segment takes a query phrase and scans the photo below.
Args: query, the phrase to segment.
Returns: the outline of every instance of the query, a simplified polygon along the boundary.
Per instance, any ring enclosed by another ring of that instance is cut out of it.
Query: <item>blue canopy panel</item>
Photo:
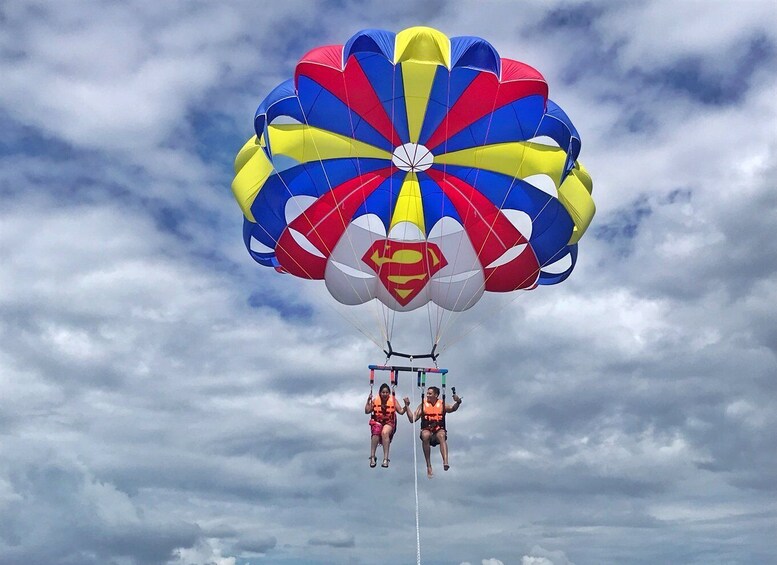
[[[355,56],[369,82],[383,106],[386,113],[394,125],[396,131],[403,143],[409,142],[409,137],[403,79],[399,68],[394,66],[391,60],[375,53],[362,53]]]
[[[271,91],[260,104],[255,114],[254,121],[254,128],[257,136],[261,136],[267,122],[272,120],[278,114],[284,114],[293,115],[294,107],[298,108],[295,112],[299,113],[299,104],[293,82],[294,81],[290,79],[280,84]],[[269,117],[266,115],[270,108],[277,107]]]
[[[287,187],[301,177],[304,181],[298,184],[307,185],[304,165],[285,171],[284,180],[278,174],[274,174],[268,178],[251,206],[251,210],[257,223],[262,228],[253,235],[263,244],[273,249],[286,226],[285,213],[285,204],[292,195]],[[315,196],[315,190],[311,186],[308,191],[309,195]]]
[[[468,68],[494,73],[498,79],[501,73],[501,60],[499,55],[495,48],[488,42],[480,38],[472,36],[451,37],[451,65],[453,69],[458,68]]]
[[[419,139],[419,143],[425,144],[446,117],[450,109],[478,75],[480,71],[468,68],[456,68],[449,72],[445,67],[439,66],[434,77]]]
[[[539,275],[538,284],[545,285],[551,285],[560,283],[567,279],[572,272],[576,264],[578,252],[578,243],[567,247],[558,254],[556,260],[561,259],[566,253],[568,250],[571,261],[571,266],[561,273],[549,273],[541,270]]]
[[[252,222],[243,217],[243,237],[244,243],[250,255],[255,261],[264,266],[271,267],[275,267],[279,265],[274,251],[262,252],[253,251],[251,241],[252,237],[266,245],[262,240],[262,236],[266,231],[259,225]],[[272,247],[274,248],[274,243]]]
[[[355,55],[377,53],[390,62],[393,61],[396,33],[379,29],[365,29],[358,32],[351,37],[345,45],[343,51],[343,65],[347,64],[348,58]]]
[[[471,185],[497,207],[524,211],[532,219],[532,232],[529,240],[540,264],[547,263],[565,247],[573,233],[574,223],[564,206],[554,197],[526,182],[503,174],[475,168],[454,166],[449,165],[446,170],[447,174],[455,176]]]
[[[444,193],[441,187],[423,171],[416,174],[419,181],[421,195],[421,199],[423,203],[423,210],[426,235],[428,237],[430,231],[438,221],[444,217],[450,217],[463,224],[462,219],[451,201]],[[439,166],[437,170],[442,170]]]
[[[567,152],[567,159],[562,177],[562,181],[572,169],[579,155],[581,148],[581,142],[580,137],[576,129],[567,115],[557,104],[548,99],[546,114],[537,132],[537,136],[547,136],[554,140],[563,149]]]
[[[301,75],[298,80],[298,96],[301,104],[304,117],[303,123],[359,140],[387,151],[392,152],[394,148],[388,139],[381,134],[354,112],[343,102],[319,84],[306,76]]]
[[[487,114],[444,142],[445,152],[451,152],[464,149],[498,143],[521,141],[534,138],[542,120],[545,106],[545,99],[539,95],[532,95],[515,101]]]
[[[251,211],[257,223],[264,229],[257,239],[272,249],[286,227],[285,208],[288,201],[293,196],[307,196],[320,197],[335,187],[361,174],[386,167],[386,160],[367,158],[346,158],[312,162],[298,165],[282,172],[271,175],[259,192],[251,207]]]
[[[398,170],[382,182],[365,200],[361,206],[357,209],[352,218],[354,219],[367,214],[373,214],[378,216],[383,224],[386,232],[388,232],[394,208],[396,204],[401,187],[407,172]]]

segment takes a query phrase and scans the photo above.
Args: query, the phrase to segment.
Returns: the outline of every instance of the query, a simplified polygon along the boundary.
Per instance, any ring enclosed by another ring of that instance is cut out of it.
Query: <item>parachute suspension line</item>
[[[375,303],[374,307],[375,317],[382,333],[385,341],[389,341],[391,338],[389,331],[389,323],[386,314],[386,308],[378,299],[372,299]],[[346,101],[346,105],[348,109],[349,123],[351,130],[352,139],[356,139],[355,128],[353,118],[354,112],[350,103],[350,96],[348,90],[348,82],[343,76],[343,82]],[[361,259],[357,254],[352,241],[348,239],[356,263],[358,264]],[[355,157],[357,170],[360,177],[362,176],[358,152]],[[389,176],[389,182],[393,184],[393,174]],[[348,61],[342,61],[344,70]],[[393,101],[392,104],[392,119],[391,123],[393,124]],[[370,218],[368,213],[367,218],[369,227]],[[379,270],[383,267],[380,265]]]
[[[393,336],[394,322],[396,313],[386,305],[376,298],[374,300],[376,304],[376,308],[382,318],[382,325],[381,327],[384,338],[384,343],[390,343]],[[391,117],[391,123],[394,125],[396,96],[396,78],[397,66],[393,64],[392,80]],[[390,226],[393,209],[389,208],[389,218],[380,218],[385,222],[384,227],[386,234],[386,238],[384,244],[383,254],[385,255],[388,243],[388,234]],[[391,174],[388,179],[389,183],[389,202],[394,202],[394,174]],[[383,265],[382,263],[378,268],[376,275],[380,278]],[[390,141],[392,144],[399,141],[392,138]],[[351,126],[353,132],[353,124]]]
[[[449,70],[447,78],[446,101],[445,134],[445,147],[443,153],[447,153],[447,149],[449,137],[450,123],[448,117],[451,107],[450,95],[451,87],[452,70]],[[445,319],[445,309],[438,306],[436,319],[434,340],[433,341],[434,345],[438,345],[442,334],[442,330]],[[443,217],[445,199],[440,198],[440,217]],[[443,164],[443,182],[447,177],[447,164]],[[448,298],[450,294],[450,285],[446,289],[446,304],[448,304]],[[461,245],[461,239],[459,242],[459,249]],[[456,255],[458,256],[459,250],[457,249]],[[456,257],[453,264],[456,264]],[[439,188],[442,192],[442,187]]]
[[[499,91],[502,85],[501,76],[497,84],[497,92],[494,98],[492,108],[490,114],[485,136],[481,148],[486,146],[488,142],[488,137],[490,133],[490,129],[492,124],[498,98]],[[471,267],[474,269],[480,261],[479,257],[487,240],[487,237],[481,245],[480,249],[477,250]],[[471,184],[476,191],[480,172],[480,168],[476,167],[475,178]],[[463,294],[464,287],[462,286],[454,304],[454,312]],[[448,319],[446,330],[452,325],[454,318],[453,313]],[[493,222],[488,231],[489,235],[493,229]],[[505,201],[499,207],[500,211]],[[485,287],[485,276],[483,285]],[[456,190],[450,182],[453,189]],[[495,216],[494,222],[497,220]],[[485,274],[485,268],[483,270]]]
[[[335,204],[334,208],[337,212],[343,225],[346,225],[340,206],[340,202],[337,201],[336,196],[333,191],[333,186],[329,177],[315,137],[311,135],[311,139],[322,171],[326,180],[329,191],[335,198]],[[311,127],[308,117],[298,96],[297,98],[301,113],[307,127]],[[359,294],[349,276],[346,278],[355,294]],[[356,257],[356,253],[351,240],[346,237],[354,257]],[[346,198],[362,188],[363,184],[354,189],[350,194],[343,196]],[[373,311],[379,327],[381,327],[377,312]],[[326,249],[330,256],[333,250]],[[312,224],[311,229],[316,228]],[[351,110],[349,105],[349,116]],[[353,125],[352,130],[353,133]]]
[[[487,309],[481,309],[480,313],[479,320],[474,323],[466,330],[458,336],[449,341],[442,349],[443,352],[450,346],[459,341],[471,333],[477,328],[482,326],[487,313],[490,314],[501,306],[497,304]],[[558,255],[566,246],[566,243],[559,248],[543,263],[538,265],[538,268],[533,271],[523,280],[519,284],[517,288],[521,287],[532,278],[539,274],[542,268],[554,261]],[[532,220],[533,221],[537,219],[551,202],[549,198]],[[512,304],[516,300],[526,293],[515,293],[515,296],[508,302],[508,306]]]
[[[488,308],[481,308],[479,314],[478,319],[463,332],[453,338],[443,347],[441,351],[445,351],[450,346],[461,340],[483,325],[487,315],[493,314],[497,310],[505,305],[496,304]],[[554,261],[557,256],[566,246],[566,244],[561,247],[547,260],[536,269],[529,274],[526,278],[519,283],[518,288],[532,278],[538,275],[542,268]],[[507,307],[523,296],[525,296],[525,292],[513,293],[515,295],[507,302]],[[549,199],[540,211],[535,218],[536,219],[550,202]]]
[[[328,301],[326,301],[327,307],[336,313],[370,341],[375,344],[379,348],[383,347],[380,340],[367,330],[363,328],[356,317],[348,317],[339,309]]]
[[[497,208],[501,211],[503,208],[507,198],[511,192],[526,158],[526,150],[524,146],[520,160],[513,175],[510,185],[506,191],[501,202]],[[531,278],[537,276],[539,272],[548,262],[542,264],[530,275],[525,278],[516,288],[521,288]],[[491,113],[486,133],[482,147],[487,144],[488,137],[496,108],[494,106]],[[537,214],[531,219],[533,224],[551,202],[551,198],[548,198],[543,206]],[[544,113],[538,123],[533,134],[529,139],[533,139],[537,134],[545,117]],[[463,336],[469,335],[476,327],[480,327],[484,322],[480,321],[470,327],[468,331],[464,332]],[[484,288],[490,278],[496,271],[491,271],[493,272],[485,277],[482,286]],[[489,226],[489,233],[493,230],[497,217],[496,215]],[[477,169],[475,180],[473,187],[477,189],[477,180],[481,169]],[[566,244],[553,254],[554,258],[566,245]],[[442,348],[443,352],[451,343]],[[482,244],[480,249],[477,254],[478,256],[482,250]],[[511,304],[520,294],[510,301]],[[501,81],[498,87],[501,87]]]
[[[453,307],[447,311],[447,321],[445,310],[441,312],[436,342],[439,342],[443,334],[450,328],[461,313],[456,311],[465,287],[461,285]],[[497,96],[494,96],[493,104],[486,135],[484,139],[483,147],[485,146],[496,106]],[[449,129],[450,121],[446,115],[445,126],[446,130],[445,135],[445,146],[444,153],[448,153]],[[464,237],[461,237],[458,242],[456,252],[454,256],[454,264],[458,264],[458,260],[460,255]],[[452,107],[450,98],[451,72],[449,72],[448,77],[447,108],[449,113]],[[447,180],[447,165],[443,165],[443,183],[447,184],[454,190],[459,192],[457,188]],[[471,214],[477,214],[477,211],[471,205],[467,210],[463,219],[465,225]],[[474,257],[471,269],[475,268],[479,261],[479,251]],[[448,286],[446,293],[446,299],[450,297],[452,287]],[[501,84],[500,82],[497,87],[497,95]],[[476,173],[476,180],[479,173],[479,168]],[[473,185],[476,188],[477,179]],[[450,303],[447,299],[445,303]]]
[[[328,301],[324,301],[327,307],[339,315],[369,340],[381,347],[380,341],[373,335],[363,328],[356,318],[350,318]],[[287,254],[301,270],[306,274],[309,280],[313,279],[309,272],[295,259],[292,254]],[[263,230],[274,243],[283,250],[283,246],[269,233],[265,227],[260,224],[255,224]],[[289,194],[292,195],[291,191],[280,173],[276,169],[276,173]]]
[[[384,304],[383,307],[387,314],[389,322],[387,328],[388,338],[387,343],[391,344],[390,343],[391,339],[393,339],[393,335],[395,326],[396,316],[396,312]]]
[[[380,301],[375,300],[381,304],[385,328],[386,342],[389,343],[393,337],[394,322],[395,318],[393,311]],[[392,65],[392,90],[391,113],[391,123],[395,125],[396,83],[397,65]],[[384,244],[384,256],[388,243],[388,234],[390,229],[392,209],[389,205],[388,218],[385,219],[386,242]],[[389,179],[389,203],[393,202],[394,198],[394,174]],[[380,278],[383,262],[378,268],[377,276]],[[387,353],[387,362],[390,357]]]
[[[376,337],[363,326],[355,316],[347,316],[342,309],[338,309],[334,304],[329,301],[324,301],[324,305],[347,322],[370,341],[381,347],[380,339]],[[287,254],[294,262],[307,276],[310,281],[314,279],[307,270],[294,258],[292,254]],[[283,248],[279,241],[274,239],[264,226],[257,224],[276,244],[276,248]],[[277,175],[291,195],[291,192],[280,174]]]
[[[435,336],[433,332],[432,311],[432,306],[433,302],[430,300],[426,305],[427,313],[427,317],[429,324],[429,335],[431,344],[432,344],[433,349],[436,344]],[[436,364],[436,359],[433,359],[435,362]]]
[[[405,198],[404,207],[402,217],[406,218],[410,217],[411,206],[415,204],[414,199],[410,198]],[[411,222],[405,221],[402,226],[402,231],[401,240],[406,242],[409,238],[409,231]],[[394,65],[394,80],[392,83],[392,89],[394,96],[393,100],[396,100],[396,75],[397,71],[401,72],[401,63]],[[410,171],[405,177],[405,182],[413,174],[415,179],[418,184],[419,195],[421,190],[419,177],[417,173]],[[420,234],[424,243],[428,241],[427,237],[428,233],[427,226],[424,225],[424,231]],[[408,140],[416,145],[414,151],[418,151],[417,139],[410,139]],[[393,332],[393,324],[396,317],[396,312],[392,310],[392,334]],[[419,157],[415,152],[410,161],[416,162]],[[392,119],[394,110],[394,101],[392,101]],[[402,268],[400,265],[399,272],[402,275]],[[397,198],[395,206],[399,203],[399,198]],[[424,262],[429,261],[425,257]],[[420,225],[417,230],[420,232]],[[400,185],[400,195],[402,188]],[[434,340],[431,341],[433,346]],[[393,199],[393,191],[392,193],[392,201]],[[414,238],[416,234],[412,234]],[[430,152],[427,149],[427,154]],[[431,322],[430,327],[431,330]]]
[[[465,331],[451,339],[441,350],[442,353],[450,346],[460,341],[475,330],[483,325],[486,318],[486,314],[491,314],[504,305],[497,304],[487,309],[481,309],[479,319],[469,326]],[[520,283],[521,285],[540,272],[543,267],[555,260],[556,256],[567,246],[563,245],[552,256],[529,275]],[[526,295],[525,291],[521,293],[514,293],[513,298],[508,301],[507,306],[512,305],[516,300]],[[540,212],[545,209],[544,205]]]
[[[451,70],[448,70],[446,90],[446,114],[444,118],[445,128],[445,137],[443,154],[447,153],[447,149],[449,126],[448,114],[450,109]],[[434,346],[438,345],[441,334],[441,329],[445,314],[445,310],[437,305],[437,310],[435,313],[434,336],[432,340]],[[445,199],[440,197],[440,218],[443,218],[444,206]],[[445,179],[447,174],[447,164],[442,164],[443,179]],[[450,285],[446,289],[446,304],[450,289]],[[442,187],[439,188],[442,192]]]
[[[388,236],[391,228],[391,222],[398,200],[395,196],[396,189],[395,184],[395,176],[391,175],[389,179],[389,203],[395,206],[388,206],[388,217],[384,218],[385,224],[386,238],[384,244],[383,254],[385,255],[389,244],[389,240]],[[393,338],[396,318],[396,311],[376,299],[381,304],[384,315],[384,321],[387,337],[386,342],[390,347],[390,343]],[[395,106],[397,102],[397,73],[402,71],[399,65],[395,64],[392,67],[392,88],[391,111],[391,123],[394,124],[396,113]],[[382,263],[378,268],[377,274],[379,278],[384,267]],[[398,144],[401,140],[391,138],[391,144]],[[401,190],[401,183],[398,190]]]

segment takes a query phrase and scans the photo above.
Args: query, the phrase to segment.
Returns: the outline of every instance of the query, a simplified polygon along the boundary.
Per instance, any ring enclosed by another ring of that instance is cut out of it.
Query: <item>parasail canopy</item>
[[[330,294],[342,304],[357,305],[376,299],[394,311],[408,311],[432,302],[443,309],[458,312],[472,307],[485,292],[508,292],[559,283],[568,277],[576,264],[578,242],[594,216],[591,178],[577,160],[581,147],[579,134],[562,109],[548,98],[548,86],[542,75],[529,65],[501,57],[490,43],[477,37],[448,37],[434,28],[414,27],[395,33],[382,30],[362,30],[343,44],[314,48],[300,59],[292,78],[277,86],[260,104],[254,118],[255,133],[237,154],[232,190],[244,215],[244,240],[250,254],[259,264],[303,278],[324,280]]]

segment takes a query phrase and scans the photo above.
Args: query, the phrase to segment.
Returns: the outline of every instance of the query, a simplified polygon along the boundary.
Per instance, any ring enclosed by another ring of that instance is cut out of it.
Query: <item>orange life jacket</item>
[[[394,396],[390,395],[386,401],[385,410],[384,409],[380,396],[373,399],[373,411],[372,418],[377,421],[383,423],[391,423],[395,418],[395,412],[396,412]]]
[[[424,398],[422,428],[430,427],[442,425],[443,421],[443,416],[444,406],[442,399],[438,398],[437,402],[433,406]]]

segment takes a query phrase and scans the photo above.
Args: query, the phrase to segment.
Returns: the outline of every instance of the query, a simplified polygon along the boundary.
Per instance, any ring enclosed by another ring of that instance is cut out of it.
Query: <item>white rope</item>
[[[416,557],[417,565],[421,565],[420,527],[419,499],[418,492],[418,475],[416,429],[416,421],[414,417],[413,426],[413,436],[412,440],[413,448],[414,472],[415,507],[416,535],[417,548]]]

